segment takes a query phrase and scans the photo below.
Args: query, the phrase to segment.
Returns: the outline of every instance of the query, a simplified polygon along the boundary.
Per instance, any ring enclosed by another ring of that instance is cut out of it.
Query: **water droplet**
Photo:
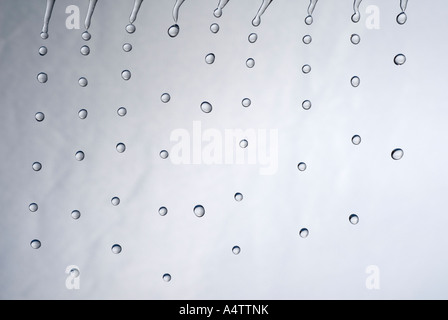
[[[205,58],[205,62],[208,64],[213,64],[215,60],[215,55],[212,53],[208,53],[210,54],[207,54]]]
[[[130,52],[132,49],[132,45],[129,43],[124,43],[122,47],[125,52]]]
[[[305,19],[305,24],[307,25],[311,25],[313,22],[313,17],[310,15],[308,15]]]
[[[39,55],[43,56],[47,54],[48,50],[47,47],[43,46],[42,45],[39,49]]]
[[[79,78],[78,82],[81,87],[86,87],[88,85],[88,81],[87,80],[85,77],[80,77],[82,78]]]
[[[213,13],[216,18],[218,18],[222,16],[222,11],[225,6],[226,6],[229,1],[230,0],[219,0],[218,6],[214,11],[214,13]]]
[[[180,29],[179,25],[175,24],[171,26],[168,30],[168,35],[172,38],[176,37],[179,33]]]
[[[80,50],[81,54],[85,56],[89,55],[90,51],[90,50],[89,46],[85,45],[83,45]]]
[[[203,217],[205,214],[205,210],[203,206],[201,205],[196,205],[193,210],[194,214],[198,217]]]
[[[255,33],[251,33],[250,35],[249,33],[248,40],[251,43],[255,43],[258,39],[258,35]]]
[[[41,122],[45,119],[45,117],[44,113],[40,112],[37,112],[35,115],[35,117],[36,121]]]
[[[83,120],[84,118],[85,120],[88,114],[87,110],[86,109],[82,109],[80,110],[79,110],[78,114],[79,118]]]
[[[305,35],[302,39],[303,43],[306,44],[310,44],[312,41],[312,37],[309,35]]]
[[[203,101],[205,102],[202,102],[200,106],[201,110],[205,113],[209,113],[211,112],[213,107],[212,106],[209,102]]]
[[[359,44],[361,39],[359,35],[357,34],[352,34],[350,39],[351,43],[355,45]]]
[[[41,32],[40,37],[41,35],[41,38],[45,40],[46,39],[48,38],[48,33],[46,32]]]
[[[126,148],[126,147],[124,143],[118,143],[116,146],[116,148],[117,152],[121,153],[125,152]]]
[[[309,110],[312,106],[312,104],[310,100],[305,100],[304,102],[303,100],[302,107],[305,110]]]
[[[37,78],[38,82],[42,83],[46,83],[48,80],[48,75],[46,73],[42,72],[40,72],[37,76]]]
[[[118,107],[117,114],[122,117],[126,115],[127,113],[127,109],[124,107],[120,107],[119,109]]]
[[[263,0],[263,1],[255,17],[252,22],[252,25],[256,27],[260,25],[261,21],[261,17],[264,13],[270,4],[273,0]]]
[[[307,167],[306,163],[302,162],[301,161],[298,165],[299,172],[300,171],[304,171],[308,168]]]
[[[243,195],[241,193],[237,193],[234,195],[234,199],[239,202],[243,200]]]
[[[118,206],[120,204],[120,200],[119,197],[113,197],[111,200],[111,204],[114,206]]]
[[[126,81],[130,79],[131,77],[131,72],[128,70],[123,70],[121,74],[121,77]]]
[[[122,248],[119,244],[115,244],[111,247],[111,251],[115,254],[120,254],[122,250]]]
[[[38,209],[38,205],[35,203],[31,203],[29,206],[29,210],[32,212],[36,212]]]
[[[211,23],[210,30],[211,32],[215,34],[219,31],[220,28],[218,24],[217,23],[213,23],[212,25]]]
[[[40,171],[42,168],[42,164],[39,162],[34,162],[32,165],[32,169],[35,171]]]
[[[232,249],[232,253],[236,255],[238,255],[241,251],[240,247],[238,246],[234,246]]]
[[[171,98],[169,94],[167,93],[163,93],[161,96],[161,100],[163,103],[167,103],[169,102]]]
[[[302,228],[299,232],[299,236],[303,238],[307,238],[309,234],[309,230],[305,228]]]
[[[80,273],[79,269],[75,268],[74,268],[70,270],[70,275],[72,278],[76,278],[79,277]]]
[[[41,246],[41,242],[39,240],[35,239],[30,242],[30,246],[34,249],[39,249]]]
[[[402,65],[406,62],[406,58],[405,55],[401,54],[399,54],[394,57],[394,63],[397,65]]]
[[[133,34],[136,30],[135,24],[134,26],[131,22],[131,24],[129,24],[126,26],[126,30],[129,34]]]
[[[162,216],[165,216],[168,212],[167,208],[165,207],[160,207],[158,212],[160,212],[158,213]]]
[[[171,276],[171,275],[167,273],[162,276],[163,281],[168,282],[170,282],[172,277]]]
[[[239,142],[239,146],[244,149],[245,147],[246,149],[248,145],[248,141],[244,139]]]
[[[360,84],[360,78],[356,76],[355,76],[351,78],[351,85],[354,87],[358,87]]]
[[[84,160],[85,156],[84,152],[82,151],[78,151],[77,153],[76,151],[75,158],[77,161],[81,161]]]
[[[352,22],[356,23],[360,21],[361,16],[360,12],[359,7],[362,1],[363,0],[354,0],[353,9],[354,9],[354,13],[351,17]]]
[[[307,64],[302,67],[302,72],[305,74],[309,74],[307,73],[311,72],[311,66]]]
[[[403,159],[402,158],[404,154],[404,151],[402,149],[398,148],[397,148],[393,150],[391,154],[392,159],[397,160]]]
[[[249,107],[251,104],[251,100],[248,98],[244,98],[242,101],[242,106],[245,107]]]
[[[355,214],[351,214],[349,217],[349,222],[354,225],[358,224],[359,220],[359,217]]]
[[[81,36],[84,41],[89,41],[91,39],[91,35],[88,31],[84,31]]]
[[[74,220],[78,220],[80,218],[81,214],[79,210],[74,210],[71,212],[71,216]]]
[[[248,68],[253,68],[255,65],[255,60],[253,58],[249,58],[248,60],[247,58],[246,65]]]
[[[361,142],[361,137],[358,135],[354,135],[351,140],[354,145],[359,145]]]
[[[170,156],[169,155],[168,151],[164,150],[162,150],[159,154],[162,159],[166,159]]]
[[[401,12],[396,18],[397,23],[401,25],[405,24],[407,20],[407,16],[405,12]]]

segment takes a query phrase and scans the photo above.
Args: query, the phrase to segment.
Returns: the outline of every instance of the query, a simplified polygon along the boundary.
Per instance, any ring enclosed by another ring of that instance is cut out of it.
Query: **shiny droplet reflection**
[[[86,87],[88,85],[88,81],[87,80],[85,77],[80,77],[82,78],[79,78],[78,82],[81,87]]]
[[[217,34],[220,29],[219,25],[217,23],[213,23],[212,25],[211,23],[210,30],[211,32]]]
[[[88,41],[91,39],[91,35],[88,31],[84,31],[86,32],[83,32],[81,36],[83,40]]]
[[[32,165],[32,169],[35,171],[40,171],[42,168],[42,164],[39,162],[34,162]]]
[[[305,74],[309,74],[307,73],[311,72],[311,66],[307,64],[302,67],[302,72]]]
[[[163,281],[168,282],[170,282],[172,277],[171,276],[171,275],[167,273],[162,276]]]
[[[168,30],[168,35],[173,38],[177,36],[178,35],[180,30],[179,25],[175,24],[171,26]]]
[[[396,19],[397,23],[401,25],[405,24],[407,20],[407,16],[405,12],[401,12],[397,17]]]
[[[250,58],[246,60],[246,66],[249,68],[253,68],[255,65],[255,60],[252,58]]]
[[[41,38],[45,40],[46,39],[47,39],[49,35],[48,34],[47,32],[41,32],[40,34]]]
[[[203,217],[205,214],[205,208],[201,205],[196,205],[193,210],[194,214],[198,217]]]
[[[359,220],[359,217],[355,214],[353,214],[349,216],[349,222],[354,225],[358,224]]]
[[[207,54],[205,58],[205,62],[208,64],[213,64],[215,60],[215,55],[212,53],[208,53],[210,54]]]
[[[43,56],[47,54],[48,50],[47,51],[47,47],[43,46],[42,45],[39,49],[39,55]]]
[[[302,107],[305,110],[309,110],[312,106],[312,104],[310,100],[305,100],[304,102],[303,100]]]
[[[350,81],[352,86],[354,87],[358,87],[360,84],[360,78],[356,76],[355,76],[353,77],[352,77]]]
[[[120,203],[120,198],[118,197],[113,197],[111,200],[111,204],[114,206],[118,206]]]
[[[36,121],[41,122],[45,119],[45,117],[44,113],[40,112],[37,112],[35,115],[35,117]]]
[[[237,255],[241,252],[241,248],[238,246],[234,246],[232,249],[232,253],[236,255]]]
[[[401,160],[404,155],[404,151],[402,149],[398,148],[394,149],[391,153],[391,155],[392,159],[397,160]]]
[[[352,34],[350,38],[351,43],[355,45],[359,44],[361,40],[360,36],[357,34]]]
[[[313,22],[313,17],[310,15],[308,15],[305,19],[305,24],[307,25],[311,25]]]
[[[305,35],[302,39],[303,43],[306,44],[310,44],[312,41],[312,37],[309,35]]]
[[[242,101],[242,106],[247,108],[248,107],[251,105],[251,100],[248,98],[244,98]]]
[[[74,220],[78,220],[80,218],[81,214],[79,210],[74,210],[71,212],[71,216]]]
[[[85,45],[81,47],[80,52],[81,54],[85,56],[89,55],[90,51],[90,50],[89,46]]]
[[[30,244],[31,248],[35,249],[39,249],[41,246],[41,242],[39,240],[35,239],[31,241]]]
[[[111,247],[111,251],[115,254],[117,254],[121,253],[122,249],[122,248],[119,244],[115,244]]]
[[[119,143],[116,145],[116,149],[118,153],[122,153],[125,152],[126,148],[125,144],[123,143]]]
[[[165,216],[168,212],[167,208],[165,207],[160,207],[158,211],[160,216]]]
[[[397,54],[394,58],[394,63],[397,65],[402,65],[406,62],[406,58],[405,55],[401,54]]]
[[[132,49],[133,48],[131,44],[129,43],[124,43],[122,47],[123,51],[128,52],[130,52]]]
[[[248,141],[244,139],[240,141],[239,146],[244,149],[245,148],[249,147],[248,146]]]
[[[163,151],[160,151],[159,155],[162,159],[166,159],[170,156],[169,155],[168,151],[164,150],[162,150]]]
[[[305,228],[302,228],[299,232],[299,236],[302,238],[307,238],[309,234],[309,230]]]
[[[46,73],[42,72],[40,72],[37,76],[37,78],[38,82],[42,83],[46,83],[48,80],[48,75]]]
[[[306,163],[302,162],[301,161],[298,165],[298,170],[300,171],[304,171],[308,168],[307,167]]]
[[[248,40],[251,43],[255,43],[257,41],[258,37],[259,36],[255,33],[251,33],[250,35],[249,33]]]
[[[243,195],[241,193],[237,193],[234,195],[234,199],[239,202],[243,200]]]
[[[117,113],[120,117],[124,117],[127,113],[127,109],[125,107],[121,107],[117,109]]]
[[[130,34],[133,34],[136,30],[135,24],[134,26],[131,22],[131,24],[128,24],[125,29],[126,29],[126,32]]]
[[[211,104],[209,102],[205,101],[203,102],[202,102],[200,106],[201,110],[205,113],[209,113],[211,112],[213,108]]]
[[[84,160],[85,156],[84,152],[82,151],[78,151],[77,153],[76,151],[75,158],[77,161],[81,161]]]
[[[121,77],[124,78],[122,79],[126,81],[130,79],[131,77],[131,72],[128,70],[123,70],[121,74]]]
[[[361,137],[358,135],[354,135],[351,140],[354,145],[359,145],[361,142]]]
[[[170,94],[166,93],[164,93],[160,96],[162,97],[160,98],[163,103],[168,103],[170,100],[171,99]]]
[[[87,118],[88,114],[87,110],[85,109],[81,109],[80,111],[79,109],[78,115],[81,120],[82,118],[82,120]]]
[[[38,205],[35,203],[31,203],[29,206],[29,210],[32,212],[36,212],[38,209]]]

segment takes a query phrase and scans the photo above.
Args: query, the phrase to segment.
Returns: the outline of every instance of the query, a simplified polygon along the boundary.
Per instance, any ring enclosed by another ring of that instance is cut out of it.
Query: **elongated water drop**
[[[361,15],[359,9],[360,3],[361,5],[362,0],[354,0],[353,9],[354,9],[354,13],[351,18],[352,22],[356,23],[360,21]]]
[[[44,18],[44,22],[43,27],[41,33],[41,38],[43,39],[47,39],[48,37],[48,29],[50,20],[54,6],[55,2],[55,0],[47,0],[45,13]]]
[[[135,0],[134,2],[134,6],[129,19],[130,23],[132,24],[134,23],[136,19],[140,8],[142,4],[143,0]]]
[[[407,7],[408,0],[400,0],[400,3],[401,13],[398,15],[396,20],[398,24],[403,25],[407,20],[407,16],[405,12]]]
[[[217,7],[214,11],[214,16],[218,18],[222,16],[222,9],[226,6],[229,1],[230,0],[219,0],[218,6]]]
[[[264,13],[270,4],[271,4],[272,0],[263,0],[263,1],[256,15],[252,21],[252,25],[256,27],[260,25],[261,21],[261,17]]]
[[[186,0],[176,0],[175,4],[173,8],[173,13],[172,11],[174,22],[178,23],[179,14],[179,10],[181,6],[184,2]]]
[[[318,1],[319,0],[310,0],[310,3],[308,9],[308,15],[305,19],[305,22],[307,25],[311,25],[313,21],[312,15]]]
[[[87,13],[86,18],[84,23],[85,27],[86,31],[87,30],[90,28],[91,22],[92,17],[98,0],[89,0],[89,4]]]

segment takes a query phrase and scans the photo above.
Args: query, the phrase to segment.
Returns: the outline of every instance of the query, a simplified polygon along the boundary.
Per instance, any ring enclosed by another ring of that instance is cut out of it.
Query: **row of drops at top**
[[[186,0],[175,0],[172,14],[173,16],[174,24],[168,28],[168,33],[170,37],[175,37],[179,34],[180,28],[178,24],[180,8],[185,1]],[[48,39],[49,24],[51,16],[56,0],[47,0],[43,27],[41,33],[41,39]],[[98,0],[89,0],[89,4],[86,18],[84,24],[86,30],[81,37],[85,40],[90,40],[90,35],[88,31],[91,24],[92,17]],[[129,33],[134,33],[136,29],[134,22],[136,21],[138,13],[143,2],[143,0],[134,0],[134,5],[129,19],[129,23],[126,27],[126,31]],[[262,0],[262,3],[255,16],[252,21],[252,25],[256,27],[260,25],[262,16],[272,2],[274,0]],[[400,6],[401,10],[396,19],[397,23],[403,25],[407,20],[407,16],[405,12],[408,4],[408,0],[400,0]],[[306,25],[311,25],[313,23],[313,19],[312,15],[319,0],[310,0],[305,21]],[[361,4],[362,0],[354,0],[353,5],[354,12],[350,19],[355,23],[360,21],[361,16],[359,8]],[[217,7],[213,13],[216,18],[222,17],[223,10],[230,0],[219,0]],[[212,32],[216,33],[219,29],[219,25],[215,23],[211,27]]]

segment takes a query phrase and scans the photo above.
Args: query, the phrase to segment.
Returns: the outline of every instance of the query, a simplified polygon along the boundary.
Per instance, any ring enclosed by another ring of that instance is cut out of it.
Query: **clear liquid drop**
[[[80,79],[79,77],[78,84],[82,87],[86,87],[88,85],[88,81],[85,77],[81,77]]]
[[[142,0],[135,0],[134,2],[134,6],[130,16],[129,22],[134,23],[136,19],[142,3],[144,1]]]
[[[202,102],[200,106],[201,110],[205,113],[209,113],[211,112],[213,108],[211,104],[209,102],[203,101],[205,102]]]
[[[85,157],[85,155],[83,151],[78,151],[77,153],[76,151],[75,158],[78,161],[83,161]]]
[[[113,197],[111,200],[111,204],[114,206],[118,206],[120,203],[120,198],[118,197]]]
[[[48,51],[47,47],[43,46],[42,45],[39,49],[39,51],[38,51],[40,56],[42,56],[46,55]]]
[[[88,31],[84,31],[81,36],[84,41],[89,41],[91,39],[91,35]]]
[[[132,34],[136,31],[136,29],[135,24],[134,26],[131,22],[131,24],[128,24],[125,29],[126,29],[127,33]]]
[[[31,241],[30,244],[31,248],[35,249],[39,249],[41,246],[41,242],[39,240],[35,239]]]
[[[88,113],[86,109],[83,109],[79,110],[78,114],[79,118],[83,120],[87,118]]]
[[[403,65],[406,61],[406,56],[402,54],[399,54],[394,57],[394,63],[397,65]]]
[[[392,159],[397,160],[401,160],[404,155],[404,151],[402,149],[398,148],[397,148],[393,150],[391,154]]]
[[[313,22],[313,17],[310,15],[308,15],[305,19],[305,21],[304,19],[306,25],[311,25]]]
[[[89,46],[85,45],[83,46],[82,46],[80,50],[81,54],[85,56],[89,55],[90,51],[90,50]]]
[[[248,107],[251,105],[251,100],[248,98],[244,98],[242,101],[242,106],[247,108]]]
[[[162,150],[159,154],[159,155],[162,159],[166,159],[170,156],[169,155],[168,151],[164,150]]]
[[[127,109],[125,107],[121,107],[117,109],[117,113],[120,117],[124,117],[127,113]]]
[[[302,67],[302,72],[305,74],[309,74],[307,73],[311,72],[311,66],[307,64]]]
[[[298,170],[303,172],[304,171],[308,168],[307,167],[306,163],[302,162],[301,161],[298,165]]]
[[[349,216],[349,222],[353,225],[359,224],[358,223],[359,221],[359,217],[355,214],[353,214]]]
[[[407,16],[405,12],[401,12],[396,18],[397,23],[401,25],[405,24],[407,20]]]
[[[160,216],[165,216],[168,212],[167,208],[165,207],[160,207],[158,211]]]
[[[354,135],[351,140],[354,145],[359,145],[361,142],[361,137],[358,135]]]
[[[168,93],[164,93],[160,96],[162,97],[160,98],[163,103],[167,103],[169,102],[171,98],[169,94]]]
[[[40,112],[37,112],[35,115],[35,117],[36,121],[41,122],[45,119],[45,117],[44,113]]]
[[[38,205],[35,203],[31,203],[29,206],[30,213],[31,212],[36,212],[38,209]]]
[[[32,169],[37,172],[38,170],[39,172],[42,168],[42,164],[39,162],[34,162],[32,165]]]
[[[55,0],[47,0],[46,5],[45,13],[44,17],[44,21],[41,34],[41,38],[43,39],[47,39],[48,37],[48,32],[49,24],[53,9],[54,8]]]
[[[243,199],[243,195],[241,193],[237,193],[234,195],[234,199],[238,202],[242,201]]]
[[[37,79],[39,83],[46,83],[48,80],[48,75],[46,73],[42,72],[37,75]]]
[[[89,0],[89,4],[84,25],[86,29],[89,29],[90,27],[93,14],[98,0]]]
[[[312,41],[312,37],[309,35],[305,35],[302,39],[303,43],[306,44],[310,44]]]
[[[121,74],[122,79],[126,81],[128,81],[131,77],[131,72],[128,70],[123,70]]]
[[[218,6],[217,7],[214,11],[214,13],[213,13],[216,18],[218,18],[222,16],[222,11],[225,6],[226,6],[229,1],[230,0],[219,0]]]
[[[253,68],[255,65],[255,60],[252,58],[250,58],[246,60],[246,66],[249,68]]]
[[[45,40],[45,38],[46,40],[49,36],[47,32],[41,32],[40,35],[41,38]]]
[[[132,45],[129,43],[124,43],[122,47],[123,51],[128,52],[130,52],[132,49]]]
[[[244,139],[239,142],[239,146],[244,149],[248,147],[248,141]]]
[[[238,255],[241,251],[240,247],[238,246],[234,246],[232,249],[232,253],[236,255]]]
[[[179,10],[181,6],[185,0],[176,0],[175,5],[174,5],[172,13],[174,21],[175,22],[177,23],[179,15]]]
[[[255,27],[259,26],[261,23],[261,17],[264,13],[273,0],[263,0],[263,1],[256,15],[252,21],[252,25]]]
[[[257,41],[258,37],[259,36],[255,33],[251,33],[250,35],[249,33],[248,40],[251,43],[255,43]]]
[[[355,76],[351,78],[351,85],[354,87],[358,87],[360,84],[360,78],[356,76]]]
[[[115,254],[120,254],[122,250],[122,248],[119,244],[115,244],[111,247],[111,251]]]
[[[118,153],[122,153],[125,152],[126,148],[125,144],[123,143],[119,143],[116,145],[116,149]]]
[[[205,58],[205,62],[208,64],[213,64],[215,60],[215,55],[212,53],[208,53],[210,54],[207,54]]]
[[[312,105],[311,101],[307,100],[305,100],[304,102],[303,100],[302,107],[305,110],[309,110],[312,106]]]
[[[354,9],[354,13],[351,17],[352,22],[357,23],[360,21],[361,16],[360,12],[359,7],[362,1],[363,0],[354,0],[353,9]]]
[[[361,40],[359,35],[357,34],[352,34],[350,40],[352,44],[356,45],[360,43],[360,39]]]
[[[168,282],[170,282],[172,278],[170,274],[167,273],[162,276],[163,281]]]
[[[309,230],[305,228],[302,228],[299,232],[299,236],[302,238],[307,238],[309,234]]]
[[[217,23],[213,23],[212,25],[211,23],[210,30],[211,32],[215,34],[219,32],[220,28],[218,24]]]
[[[172,38],[176,37],[179,33],[180,29],[179,25],[175,24],[171,26],[168,30],[168,35]]]
[[[71,212],[71,216],[74,220],[78,220],[80,218],[81,214],[79,210],[74,210]]]
[[[201,205],[196,205],[193,210],[194,214],[198,217],[203,217],[205,214],[205,210],[203,206]]]

